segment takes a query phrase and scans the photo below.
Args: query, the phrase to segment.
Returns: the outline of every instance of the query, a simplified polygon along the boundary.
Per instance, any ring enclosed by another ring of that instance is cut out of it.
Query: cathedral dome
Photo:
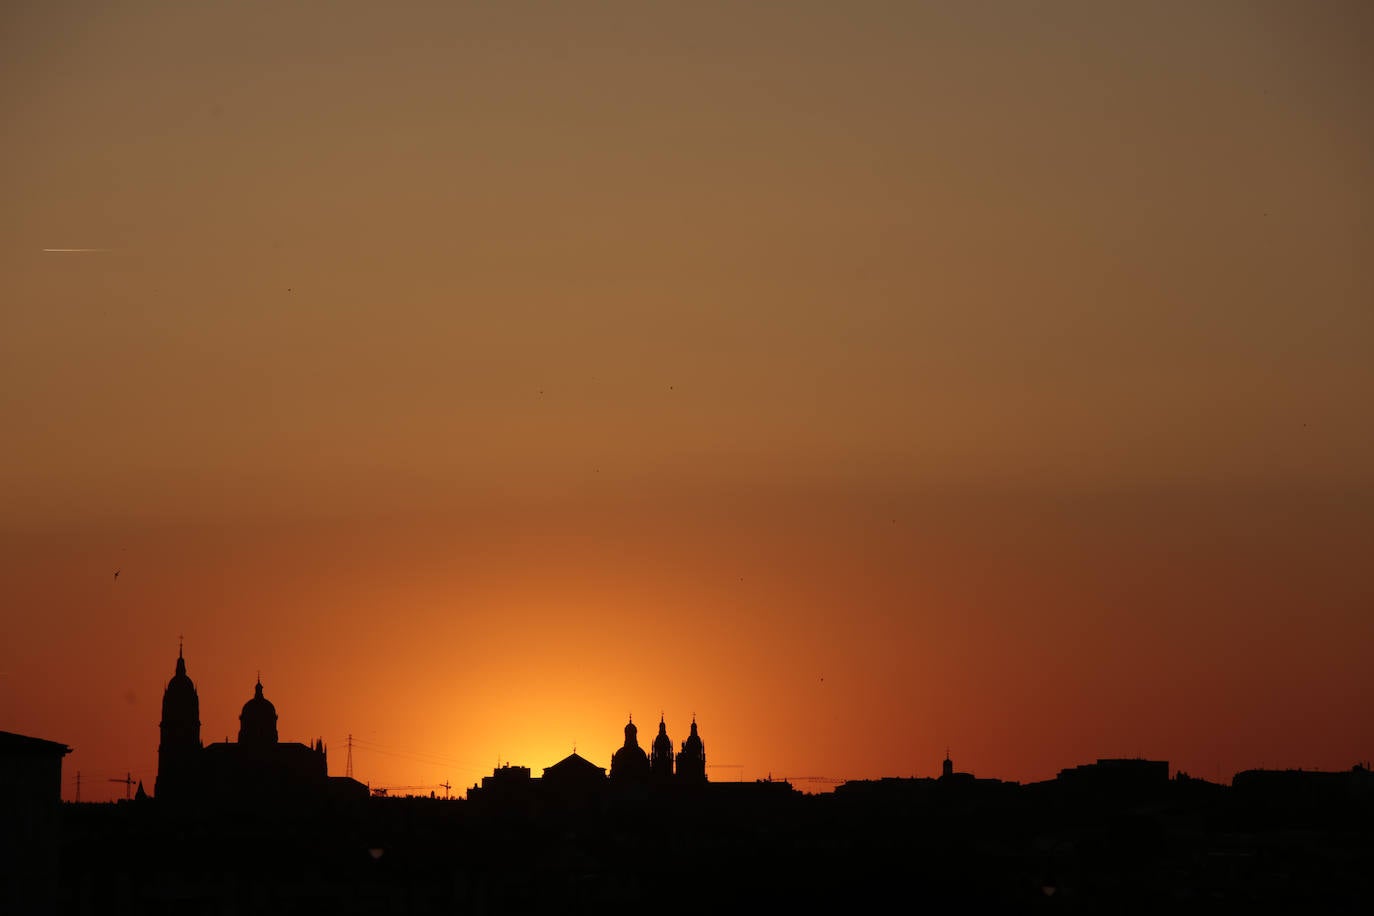
[[[260,678],[255,687],[255,695],[243,707],[240,718],[239,744],[274,744],[278,743],[277,722],[277,714],[274,706],[264,695]]]
[[[612,779],[629,778],[639,778],[647,775],[649,771],[649,763],[647,755],[639,746],[637,740],[637,728],[631,719],[624,728],[625,744],[612,755],[610,774]]]

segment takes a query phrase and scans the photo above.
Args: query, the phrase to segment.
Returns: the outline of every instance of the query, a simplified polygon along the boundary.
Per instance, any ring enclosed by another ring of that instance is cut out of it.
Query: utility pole
[[[75,800],[78,804],[81,799],[81,773],[78,769],[76,773],[76,785]]]
[[[352,736],[350,732],[347,737],[347,743],[346,766],[345,776],[349,778],[353,778],[352,743]]]

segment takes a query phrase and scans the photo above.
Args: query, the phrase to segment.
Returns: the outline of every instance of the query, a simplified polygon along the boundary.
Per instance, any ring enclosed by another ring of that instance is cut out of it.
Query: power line
[[[368,752],[409,760],[430,766],[452,767],[468,772],[485,772],[482,768],[465,761],[443,754],[399,748],[377,742],[373,742],[353,736],[350,740],[352,746]]]

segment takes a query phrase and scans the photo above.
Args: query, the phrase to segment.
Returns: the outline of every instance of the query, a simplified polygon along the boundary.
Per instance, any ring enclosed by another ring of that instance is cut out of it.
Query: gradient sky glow
[[[677,743],[696,713],[715,778],[931,776],[948,746],[961,770],[1026,782],[1101,756],[1148,756],[1211,779],[1253,766],[1346,768],[1374,749],[1374,9],[1365,3],[1215,3],[15,3],[0,13],[0,544],[0,728],[68,743],[66,798],[83,771],[83,800],[122,796],[116,775],[154,782],[161,696],[183,632],[207,742],[232,734],[259,670],[286,740],[327,739],[332,773],[343,773],[345,734],[359,737],[354,772],[374,785],[473,785],[498,759],[542,769],[573,750],[607,767],[628,712],[651,734],[661,710]]]

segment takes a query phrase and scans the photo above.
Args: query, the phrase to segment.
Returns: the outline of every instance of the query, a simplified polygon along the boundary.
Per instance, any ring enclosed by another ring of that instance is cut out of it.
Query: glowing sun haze
[[[376,785],[471,786],[499,760],[543,769],[573,750],[606,767],[632,712],[646,747],[662,713],[677,744],[696,714],[714,779],[895,776],[934,774],[947,746],[961,771],[1028,781],[1101,756],[1145,755],[1210,779],[1256,765],[1343,768],[1374,755],[1374,358],[1374,16],[1366,3],[498,3],[15,3],[0,13],[0,431],[0,728],[69,743],[66,797],[113,798],[126,772],[153,786],[161,696],[183,635],[207,742],[232,736],[259,670],[285,740],[326,739],[336,775],[351,732],[355,775]]]

